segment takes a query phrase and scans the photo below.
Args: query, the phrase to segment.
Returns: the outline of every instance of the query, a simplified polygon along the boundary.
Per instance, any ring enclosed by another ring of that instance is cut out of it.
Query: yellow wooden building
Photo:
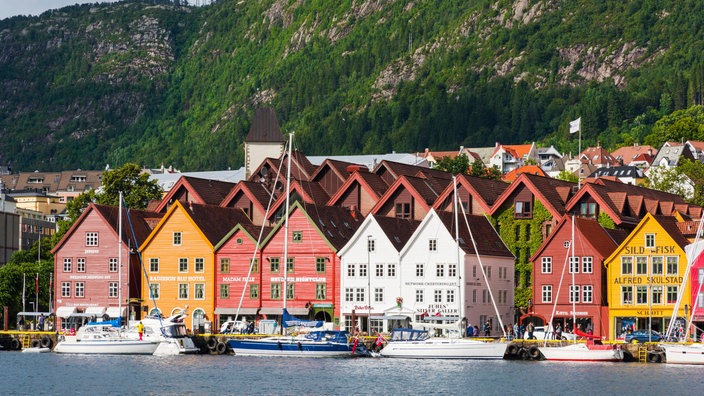
[[[175,311],[188,307],[189,316],[186,321],[187,327],[195,332],[208,332],[212,330],[212,322],[214,317],[215,289],[214,246],[233,228],[240,222],[249,222],[248,218],[240,209],[228,208],[190,203],[186,206],[177,200],[153,230],[140,249],[148,282],[143,282],[142,291],[143,307],[151,315],[159,312],[165,316],[171,316]]]
[[[607,273],[607,299],[609,306],[609,339],[622,339],[628,330],[646,330],[651,329],[662,333],[666,331],[676,302],[687,265],[687,260],[684,248],[689,242],[677,226],[677,219],[673,217],[655,216],[648,213],[618,248],[605,261]],[[680,306],[678,317],[683,325],[687,301]],[[689,296],[689,282],[685,287],[683,296]]]

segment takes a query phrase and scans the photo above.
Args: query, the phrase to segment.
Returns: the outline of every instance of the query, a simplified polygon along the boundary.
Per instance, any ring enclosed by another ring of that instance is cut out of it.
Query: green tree
[[[573,182],[578,182],[578,177],[575,173],[567,171],[568,170],[561,170],[555,178],[561,180]]]
[[[704,206],[704,163],[697,161],[692,161],[688,159],[684,159],[677,167],[676,170],[686,176],[693,185],[694,189],[691,196],[687,201],[700,206]]]
[[[469,167],[469,162],[467,157],[464,153],[459,155],[454,158],[447,156],[441,157],[436,163],[436,168],[454,174],[467,174]]]
[[[648,173],[648,178],[646,182],[646,186],[653,189],[675,194],[681,196],[687,200],[691,200],[695,194],[693,194],[692,181],[676,167],[668,168],[661,166],[651,167]]]

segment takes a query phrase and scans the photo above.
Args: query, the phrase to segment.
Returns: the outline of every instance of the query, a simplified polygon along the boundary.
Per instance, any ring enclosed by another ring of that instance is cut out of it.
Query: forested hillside
[[[241,145],[256,106],[269,105],[276,109],[283,131],[296,131],[297,143],[307,154],[341,154],[436,150],[537,141],[576,153],[577,143],[568,133],[568,121],[582,116],[583,146],[600,142],[608,148],[635,142],[655,143],[680,134],[695,138],[704,133],[701,108],[689,109],[704,101],[704,15],[699,0],[586,1],[524,0],[513,1],[275,0],[247,1],[223,0],[206,7],[186,7],[155,0],[70,7],[31,18],[17,17],[0,21],[0,165],[11,165],[14,170],[100,169],[129,161],[152,167],[164,162],[185,170],[234,168],[243,164]],[[657,120],[684,108],[697,115],[673,133],[654,127]]]

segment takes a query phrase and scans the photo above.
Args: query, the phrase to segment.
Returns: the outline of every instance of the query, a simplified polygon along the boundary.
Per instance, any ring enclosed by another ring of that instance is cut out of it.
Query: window
[[[109,258],[109,272],[118,272],[118,259],[116,258]]]
[[[317,284],[316,285],[316,300],[325,300],[326,298],[326,284],[324,283],[319,283]]]
[[[582,286],[582,302],[585,303],[592,303],[593,301],[593,286],[591,285],[586,285]]]
[[[109,290],[108,294],[110,298],[117,298],[118,296],[118,282],[109,282]]]
[[[199,300],[204,300],[205,298],[205,284],[199,283],[198,283],[194,285],[194,299]]]
[[[492,268],[489,266],[487,266],[486,269],[486,273],[487,279],[490,279],[491,278]]]
[[[72,268],[72,259],[70,258],[64,258],[63,263],[63,272],[71,272]]]
[[[424,264],[422,263],[417,263],[416,266],[416,277],[424,277]]]
[[[651,258],[652,266],[652,275],[661,275],[663,274],[664,264],[664,258],[660,256],[654,256]]]
[[[424,302],[424,290],[420,289],[416,289],[415,292],[415,301],[416,303],[420,303]]]
[[[476,304],[477,302],[477,290],[475,289],[473,290],[472,291],[472,303]]]
[[[444,264],[442,263],[437,263],[436,266],[436,276],[439,277],[444,277],[444,272],[445,274],[444,268]]]
[[[347,269],[347,276],[350,277],[355,277],[356,271],[356,265],[354,264],[348,264]]]
[[[273,273],[278,273],[280,270],[280,258],[276,257],[271,257],[270,260],[270,272]]]
[[[411,217],[411,203],[396,203],[395,206],[395,217],[397,218],[406,219],[410,219]]]
[[[621,301],[623,305],[628,305],[633,304],[633,287],[631,286],[621,286]]]
[[[230,272],[230,259],[228,258],[220,258],[220,272],[225,274]]]
[[[580,215],[583,217],[595,217],[596,215],[596,203],[594,202],[584,202],[580,203]]]
[[[375,252],[375,240],[370,238],[368,238],[367,241],[367,248],[369,253]]]
[[[367,272],[368,274],[367,268],[367,264],[360,264],[359,267],[359,276],[362,277],[367,277]]]
[[[62,282],[61,285],[61,296],[64,297],[70,297],[71,289],[71,283],[69,282]]]
[[[552,257],[542,257],[541,262],[541,272],[544,273],[552,273]]]
[[[629,275],[633,274],[633,257],[627,256],[622,256],[621,259],[621,275]]]
[[[384,264],[382,263],[376,263],[375,266],[375,276],[378,277],[383,277],[384,275]]]
[[[292,234],[292,242],[295,243],[300,243],[302,240],[302,231],[293,231]]]
[[[287,273],[291,273],[294,272],[294,264],[295,258],[293,257],[288,257],[287,260],[287,265],[286,269]]]
[[[149,284],[150,292],[150,297],[154,299],[159,299],[160,295],[160,284],[158,283],[151,283]]]
[[[578,273],[579,271],[579,257],[575,256],[570,256],[569,261],[569,273]]]
[[[667,264],[667,274],[670,275],[677,275],[678,273],[678,257],[676,256],[670,256],[666,258]]]
[[[365,289],[363,288],[356,288],[356,300],[357,302],[361,302],[365,301]]]
[[[578,303],[579,301],[580,287],[579,285],[570,285],[569,290],[570,297],[569,298],[569,302],[572,303]]]
[[[172,237],[173,245],[176,246],[180,246],[182,243],[182,232],[173,232],[173,239]]]
[[[272,283],[271,286],[271,294],[270,298],[273,300],[277,300],[281,299],[281,283]]]
[[[446,293],[447,302],[450,303],[454,303],[455,301],[455,291],[453,290],[447,290]]]
[[[86,232],[86,246],[98,246],[98,233],[96,232]]]
[[[294,290],[295,284],[291,283],[288,283],[286,287],[286,298],[289,300],[293,300],[295,296],[294,294]]]
[[[661,286],[653,286],[652,289],[652,304],[662,304],[663,287]]]
[[[527,218],[531,217],[531,202],[529,201],[517,201],[516,200],[515,205],[514,217],[519,218]]]
[[[316,272],[319,273],[325,273],[326,271],[326,258],[322,257],[316,257]]]
[[[395,277],[396,275],[396,264],[394,263],[391,263],[387,264],[387,276],[390,277]]]
[[[636,304],[647,304],[648,302],[647,298],[648,292],[648,286],[636,286]]]
[[[204,272],[204,258],[195,258],[195,264],[194,262],[195,267],[194,271],[198,273],[200,273]]]
[[[254,273],[259,273],[259,264],[258,259],[252,259],[250,262],[250,263],[252,270],[251,272]]]
[[[220,298],[223,299],[229,299],[229,284],[220,284]]]
[[[551,303],[552,301],[552,285],[543,285],[542,288],[542,303]]]
[[[677,301],[678,287],[679,286],[667,286],[667,296],[666,296],[668,305],[669,304],[673,304]]]
[[[443,302],[442,301],[442,290],[434,290],[434,302],[439,303]]]
[[[656,246],[655,241],[655,234],[645,234],[645,247],[648,248],[652,248]]]
[[[258,299],[259,297],[259,285],[255,284],[250,284],[249,289],[249,295],[251,299]]]
[[[582,257],[582,272],[585,273],[592,273],[593,271],[593,257],[589,256],[584,256],[586,257]]]
[[[374,302],[383,302],[384,300],[384,289],[382,288],[375,288],[374,291]]]
[[[643,275],[647,274],[647,257],[645,256],[636,256],[636,274],[639,275]]]
[[[437,239],[429,239],[429,251],[435,252],[436,250],[437,252]]]
[[[353,302],[354,300],[354,288],[345,288],[345,301],[348,302]]]
[[[179,258],[179,272],[183,273],[184,272],[188,272],[188,259],[186,258]]]
[[[457,275],[457,264],[451,263],[452,264],[448,264],[448,277],[456,277]]]
[[[75,285],[75,297],[84,297],[85,287],[85,286],[84,282],[76,282]]]
[[[180,284],[178,284],[178,299],[188,299],[188,284],[182,283]]]
[[[150,272],[159,272],[159,258],[150,258]]]

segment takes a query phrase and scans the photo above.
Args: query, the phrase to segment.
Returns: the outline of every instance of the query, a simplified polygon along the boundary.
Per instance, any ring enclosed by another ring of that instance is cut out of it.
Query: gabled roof
[[[440,170],[424,167],[383,160],[379,163],[373,172],[379,174],[380,169],[385,169],[392,173],[395,179],[397,179],[401,176],[413,176],[420,177],[421,175],[428,178],[433,178],[450,179],[453,177],[450,173]]]
[[[690,244],[689,240],[683,235],[677,224],[677,220],[671,216],[654,216],[649,213],[647,213],[640,221],[633,231],[631,231],[623,242],[619,246],[604,262],[611,262],[619,254],[623,247],[628,246],[635,237],[639,235],[647,223],[651,222],[655,222],[668,234],[675,244],[677,244],[683,251],[686,245]]]
[[[519,174],[526,173],[530,173],[536,175],[547,177],[547,175],[541,167],[537,165],[525,165],[511,171],[507,173],[502,176],[502,180],[506,182],[511,182],[515,180]]]
[[[369,213],[376,213],[379,209],[388,203],[400,190],[405,189],[414,197],[415,201],[421,205],[427,212],[435,202],[442,190],[435,190],[427,180],[428,179],[402,175],[396,181],[377,202]]]
[[[401,251],[415,230],[420,225],[421,221],[409,219],[402,219],[377,215],[369,215],[376,221],[384,233],[397,251]]]
[[[504,243],[491,224],[484,215],[467,215],[466,217],[460,214],[458,219],[459,229],[459,246],[465,254],[477,254],[482,255],[506,257],[515,257]],[[442,211],[437,212],[433,211],[427,215],[435,213],[453,238],[455,237],[455,217],[453,213]]]
[[[657,153],[657,149],[651,146],[647,145],[640,145],[636,143],[632,146],[624,146],[619,148],[615,150],[611,153],[612,157],[620,161],[623,165],[627,165],[634,161],[638,158],[648,158],[648,157],[652,160]]]
[[[213,180],[202,179],[188,176],[181,176],[174,187],[168,193],[157,207],[156,211],[164,213],[167,207],[174,199],[179,200],[182,196],[187,196],[187,200],[200,204],[213,205],[219,205],[237,184]]]
[[[495,214],[512,194],[521,186],[525,185],[551,214],[556,218],[561,217],[566,211],[566,204],[572,194],[572,190],[577,188],[577,183],[546,177],[524,173],[519,175],[515,181],[504,191],[491,208],[491,215]]]
[[[328,169],[334,173],[340,180],[345,181],[354,170],[359,170],[362,168],[367,169],[360,165],[349,162],[347,162],[331,159],[325,159],[317,168],[313,173],[310,178],[311,181],[318,181],[317,179],[320,177],[322,173],[326,172]]]
[[[289,201],[293,201],[290,199],[297,194],[303,202],[310,204],[324,205],[330,198],[321,186],[317,183],[305,182],[307,181],[292,180],[290,184],[289,195]],[[269,213],[269,219],[273,218],[279,209],[285,207],[286,199],[286,194],[281,193],[271,207]]]
[[[257,207],[262,213],[266,213],[266,208],[269,204],[270,197],[270,193],[263,184],[256,182],[240,181],[221,202],[219,206],[226,207],[232,207],[231,203],[240,195],[246,195],[251,201],[255,203]]]
[[[620,162],[601,146],[595,147],[589,147],[579,154],[579,158],[582,163],[588,163],[593,165],[610,166],[617,166],[621,165]]]
[[[364,171],[357,171],[352,174],[331,198],[327,203],[328,206],[336,205],[339,201],[354,184],[359,184],[372,198],[374,202],[377,202],[380,197],[388,190],[388,185],[377,174]]]
[[[285,141],[284,137],[281,132],[279,124],[276,117],[275,111],[271,108],[257,108],[248,134],[244,141],[249,142],[280,143]]]
[[[123,216],[122,221],[122,234],[121,239],[126,246],[139,247],[146,240],[155,224],[164,214],[159,213],[123,208],[122,211]],[[92,212],[96,212],[113,231],[116,236],[118,235],[119,223],[119,214],[118,207],[102,205],[90,203],[88,207],[84,210],[76,221],[52,250],[52,254],[59,250],[81,226],[86,217]],[[136,242],[133,237],[132,230],[136,239]]]
[[[256,244],[261,232],[261,239],[260,243],[262,243],[272,231],[274,227],[262,226],[257,226],[252,224],[246,223],[240,223],[233,227],[214,247],[215,252],[222,247],[229,239],[239,231],[240,231],[254,243]],[[261,249],[261,246],[258,248]]]
[[[496,180],[467,175],[457,175],[457,188],[466,190],[480,205],[485,212],[489,213],[492,206],[498,198],[509,186],[509,184]],[[454,193],[454,187],[451,182],[436,200],[433,206],[434,210],[440,210],[440,206],[449,199],[451,199]]]
[[[592,173],[589,178],[609,177],[622,178],[643,178],[645,177],[642,170],[637,167],[633,166],[617,166],[613,167],[605,167],[599,168]]]
[[[695,160],[693,150],[689,143],[685,142],[684,144],[673,142],[666,142],[656,155],[652,162],[652,166],[666,166],[671,167],[675,166],[679,163],[681,158],[686,158],[691,160]]]

